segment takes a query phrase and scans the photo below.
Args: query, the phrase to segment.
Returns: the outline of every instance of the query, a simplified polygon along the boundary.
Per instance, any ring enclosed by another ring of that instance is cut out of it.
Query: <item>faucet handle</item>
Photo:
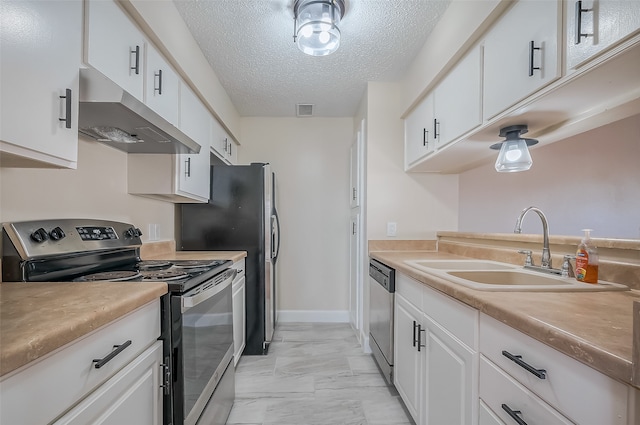
[[[519,250],[518,253],[526,255],[525,260],[525,266],[534,266],[534,263],[532,257],[532,251],[530,250]]]
[[[576,259],[575,255],[568,254],[563,256],[563,264],[561,270],[561,276],[566,278],[571,277],[575,277],[575,275],[574,270],[572,266],[571,261]]]

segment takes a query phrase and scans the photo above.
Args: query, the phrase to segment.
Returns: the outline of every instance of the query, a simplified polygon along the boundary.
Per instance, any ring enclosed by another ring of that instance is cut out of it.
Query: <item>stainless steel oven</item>
[[[237,271],[230,268],[232,261],[226,260],[141,260],[139,253],[141,242],[139,229],[130,224],[103,220],[83,219],[58,219],[7,223],[3,223],[2,240],[2,280],[31,282],[54,281],[129,281],[132,285],[145,280],[166,282],[169,292],[161,298],[161,337],[164,347],[163,407],[165,425],[223,425],[230,411],[234,396],[233,367],[229,367],[233,354],[232,295],[231,283]]]
[[[208,403],[220,413],[212,415],[221,419],[217,424],[224,424],[233,403],[234,386],[218,388],[224,373],[233,374],[235,368],[229,367],[233,354],[232,292],[231,285],[237,271],[229,269],[210,280],[184,293],[176,293],[171,295],[172,350],[174,378],[173,382],[174,400],[174,424],[195,425]],[[207,425],[215,425],[210,421],[206,421]]]

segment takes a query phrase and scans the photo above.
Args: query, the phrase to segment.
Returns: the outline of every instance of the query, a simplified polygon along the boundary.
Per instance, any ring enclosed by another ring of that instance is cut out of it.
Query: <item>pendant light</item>
[[[532,162],[528,147],[537,144],[538,140],[519,137],[528,131],[527,125],[515,125],[506,127],[500,130],[499,136],[506,137],[505,141],[490,146],[491,149],[500,150],[495,166],[496,171],[501,172],[514,172],[525,171],[531,168]]]
[[[345,5],[344,0],[295,0],[293,8],[294,14],[294,40],[302,52],[312,56],[325,56],[334,52],[339,48],[340,42],[340,31],[338,26],[345,12]]]

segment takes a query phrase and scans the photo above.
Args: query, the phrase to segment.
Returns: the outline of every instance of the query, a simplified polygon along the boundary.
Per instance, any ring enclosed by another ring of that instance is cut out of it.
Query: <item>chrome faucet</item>
[[[530,206],[532,207],[525,208],[520,214],[517,219],[514,231],[514,233],[521,234],[521,227],[524,216],[530,211],[534,211],[540,218],[542,222],[543,230],[543,246],[541,264],[541,268],[548,269],[552,269],[552,264],[549,246],[549,236],[548,223],[546,218],[544,214],[541,210],[536,207]]]

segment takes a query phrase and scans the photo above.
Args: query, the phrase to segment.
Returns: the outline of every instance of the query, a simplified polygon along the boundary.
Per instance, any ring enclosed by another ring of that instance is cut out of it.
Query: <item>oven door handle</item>
[[[186,294],[181,296],[181,312],[183,313],[201,303],[209,299],[224,290],[228,286],[231,284],[238,271],[234,269],[230,269],[224,272],[228,275],[223,281],[218,284],[196,292],[190,295]],[[206,282],[203,286],[207,286]]]

